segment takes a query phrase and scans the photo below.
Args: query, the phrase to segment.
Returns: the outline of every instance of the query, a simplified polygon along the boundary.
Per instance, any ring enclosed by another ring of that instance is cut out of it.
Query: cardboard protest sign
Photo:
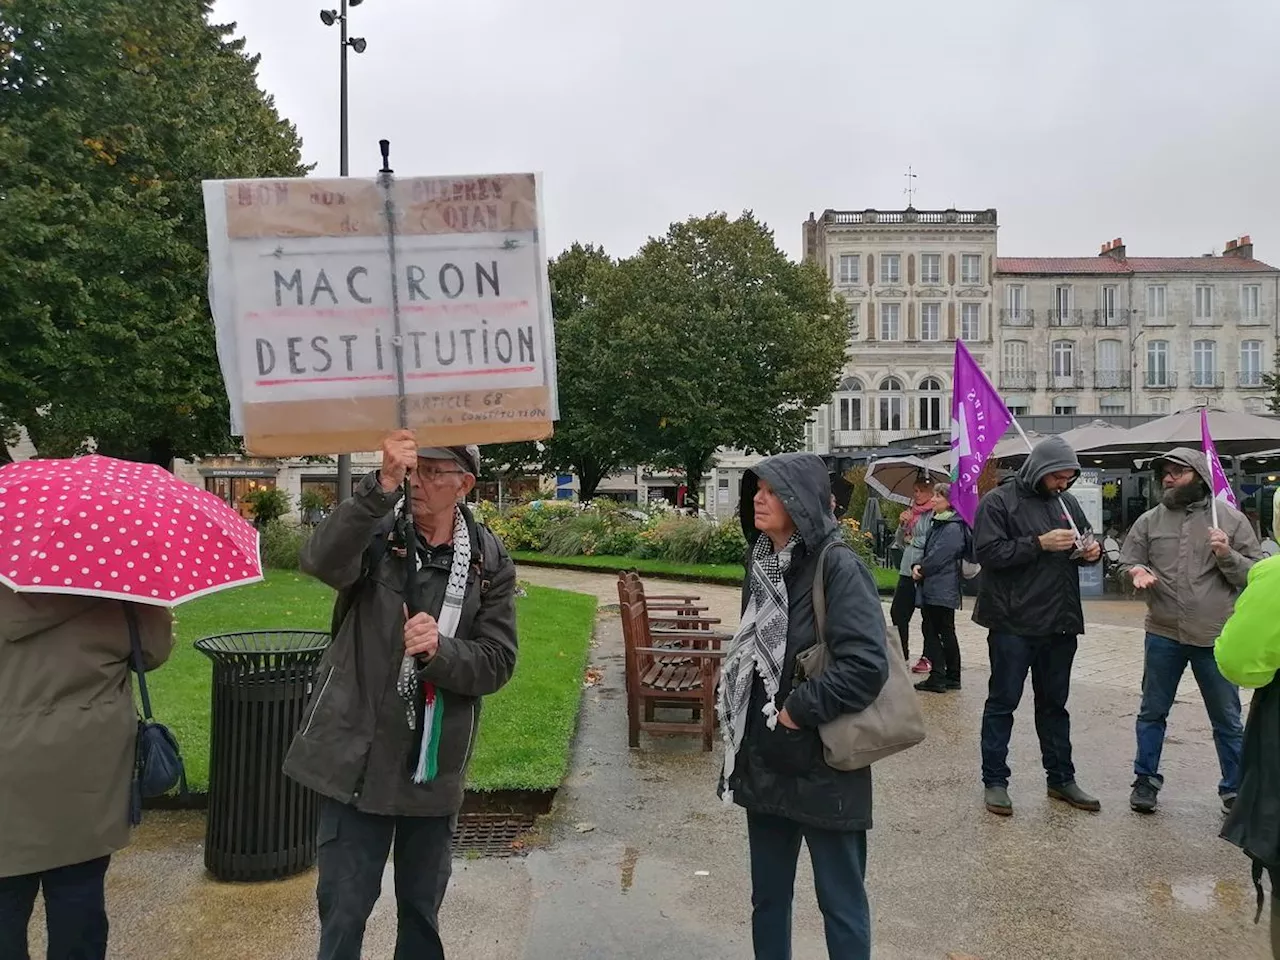
[[[557,415],[554,339],[540,217],[540,182],[534,174],[378,180],[357,178],[207,181],[203,184],[210,253],[210,303],[216,326],[219,358],[231,405],[232,432],[258,457],[376,450],[384,434],[400,425],[399,397],[403,389],[407,422],[424,445],[483,444],[549,437]]]

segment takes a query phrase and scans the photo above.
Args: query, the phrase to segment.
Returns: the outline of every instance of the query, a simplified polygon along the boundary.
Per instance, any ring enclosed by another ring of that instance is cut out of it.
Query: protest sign
[[[484,444],[549,437],[557,414],[554,340],[540,218],[540,180],[533,174],[378,180],[357,178],[206,181],[203,186],[210,250],[210,302],[216,325],[219,358],[230,399],[232,428],[253,456],[356,452],[377,449],[384,434],[400,425],[399,397],[403,389],[407,424],[424,445]],[[397,345],[402,348],[403,370],[398,369]]]

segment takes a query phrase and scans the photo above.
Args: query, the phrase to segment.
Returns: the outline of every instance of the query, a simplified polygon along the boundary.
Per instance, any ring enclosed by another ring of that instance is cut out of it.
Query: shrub
[[[310,537],[310,528],[292,525],[278,518],[266,523],[261,533],[260,544],[261,555],[264,567],[270,568],[297,571],[299,567],[301,550]]]
[[[250,504],[257,525],[264,527],[288,514],[291,510],[291,497],[289,493],[278,488],[260,487],[244,495],[244,501]]]

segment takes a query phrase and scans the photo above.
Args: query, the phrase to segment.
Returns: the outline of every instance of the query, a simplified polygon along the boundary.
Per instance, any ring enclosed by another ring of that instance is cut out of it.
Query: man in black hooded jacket
[[[1080,809],[1098,811],[1101,803],[1077,786],[1071,752],[1069,715],[1066,707],[1072,663],[1084,625],[1077,564],[1098,562],[1102,548],[1089,536],[1089,524],[1074,497],[1067,491],[1081,473],[1078,457],[1066,441],[1052,436],[1036,445],[1015,478],[1008,479],[983,499],[975,521],[975,554],[984,571],[972,619],[988,629],[991,678],[982,723],[981,743],[985,806],[992,814],[1010,815],[1008,751],[1014,716],[1030,669],[1035,703],[1035,723],[1047,777],[1048,795]]]

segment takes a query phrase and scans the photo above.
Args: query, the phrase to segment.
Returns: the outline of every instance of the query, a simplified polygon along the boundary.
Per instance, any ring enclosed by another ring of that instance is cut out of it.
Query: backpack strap
[[[367,578],[378,566],[390,547],[390,541],[395,519],[394,513],[379,521],[375,528],[371,542],[362,556],[361,571],[357,579],[350,587],[337,593],[331,619],[330,633],[331,639],[335,638]]]
[[[816,630],[819,642],[825,644],[825,626],[827,611],[825,583],[825,563],[827,555],[832,549],[841,547],[852,549],[841,537],[828,541],[819,552],[815,568],[812,595]]]

